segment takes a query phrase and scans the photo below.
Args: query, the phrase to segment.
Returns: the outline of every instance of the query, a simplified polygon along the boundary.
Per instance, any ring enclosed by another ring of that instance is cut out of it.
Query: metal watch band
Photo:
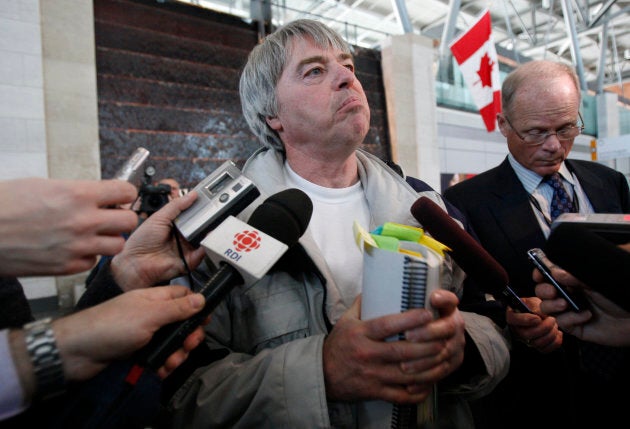
[[[63,371],[62,363],[56,343],[53,330],[51,324],[52,318],[45,318],[24,325],[26,346],[32,362],[36,380],[36,398],[45,398],[57,395],[65,391],[65,379]]]

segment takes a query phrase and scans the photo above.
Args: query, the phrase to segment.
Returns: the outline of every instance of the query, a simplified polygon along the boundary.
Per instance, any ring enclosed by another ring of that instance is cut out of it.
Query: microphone
[[[463,229],[437,204],[427,197],[421,197],[411,206],[411,213],[434,238],[452,249],[451,255],[460,267],[465,271],[467,275],[485,285],[488,291],[503,303],[511,307],[516,311],[532,313],[531,310],[509,285],[509,277],[504,268],[467,232]]]
[[[198,292],[203,294],[206,299],[204,308],[186,321],[176,322],[161,328],[139,355],[139,361],[142,366],[155,370],[161,367],[167,358],[180,347],[185,339],[217,306],[221,301],[235,286],[244,284],[248,285],[260,280],[288,249],[298,241],[308,226],[312,213],[312,202],[305,193],[297,189],[287,189],[271,196],[255,209],[246,224],[233,216],[228,217],[201,242],[208,256],[219,267],[216,272]]]
[[[128,181],[128,182],[133,184],[137,187],[139,187],[141,183],[141,177],[140,173],[143,166],[151,153],[143,147],[138,147],[113,176],[113,179]]]
[[[624,309],[630,312],[630,289],[628,285],[630,281],[630,253],[620,248],[611,241],[592,231],[585,225],[577,223],[561,223],[552,230],[544,247],[545,252],[550,260],[572,274],[578,279],[593,289],[599,292]]]

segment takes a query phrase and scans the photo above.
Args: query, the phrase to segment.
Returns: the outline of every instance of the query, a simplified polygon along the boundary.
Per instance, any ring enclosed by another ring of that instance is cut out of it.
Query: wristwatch
[[[24,325],[26,347],[30,356],[36,379],[36,398],[44,399],[65,392],[65,379],[63,371],[62,363],[55,339],[54,333],[51,325],[52,319],[48,317]]]

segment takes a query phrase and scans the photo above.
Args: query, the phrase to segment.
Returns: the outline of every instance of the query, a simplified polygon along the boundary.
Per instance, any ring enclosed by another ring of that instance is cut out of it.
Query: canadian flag
[[[501,112],[500,78],[496,51],[491,29],[491,19],[489,11],[485,10],[471,27],[471,28],[459,36],[449,44],[452,53],[460,67],[463,76],[471,92],[474,101],[479,109],[487,130],[491,132],[496,128],[496,114]]]

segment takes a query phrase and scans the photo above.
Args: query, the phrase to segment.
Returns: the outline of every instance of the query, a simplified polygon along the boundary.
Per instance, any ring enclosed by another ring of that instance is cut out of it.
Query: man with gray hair
[[[337,32],[314,20],[296,20],[274,32],[251,52],[240,81],[241,103],[246,120],[263,145],[245,164],[243,171],[261,190],[260,199],[238,216],[246,219],[256,206],[268,196],[290,187],[304,190],[313,202],[313,215],[305,235],[265,277],[247,289],[235,288],[213,313],[213,323],[206,329],[208,346],[215,351],[224,350],[225,357],[205,367],[198,368],[171,400],[175,427],[357,428],[357,404],[373,400],[412,405],[423,403],[439,383],[438,420],[461,428],[472,427],[465,401],[488,393],[508,371],[507,344],[497,326],[487,317],[458,310],[463,274],[448,256],[442,270],[442,288],[428,297],[436,313],[421,308],[369,320],[360,320],[360,300],[362,280],[362,254],[355,243],[352,226],[354,221],[371,229],[390,221],[419,227],[409,208],[423,194],[444,208],[442,198],[434,191],[418,193],[400,176],[379,159],[359,149],[369,129],[370,111],[365,94],[356,74],[350,47]],[[403,332],[404,340],[389,342],[385,339]]]

